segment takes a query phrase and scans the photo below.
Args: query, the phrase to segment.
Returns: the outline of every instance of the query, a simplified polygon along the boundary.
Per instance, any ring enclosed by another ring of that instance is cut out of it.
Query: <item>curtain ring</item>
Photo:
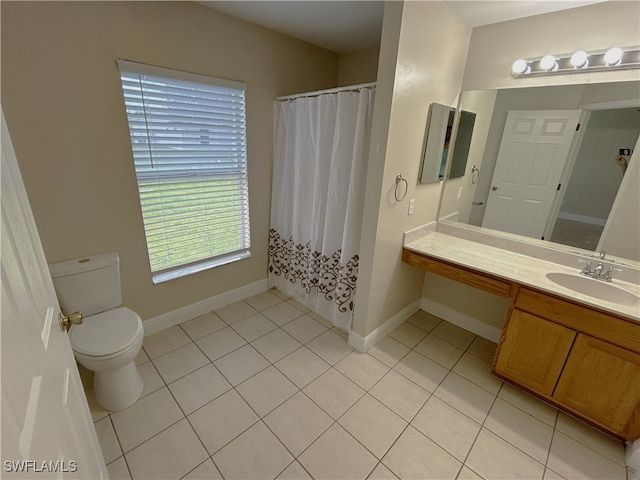
[[[408,189],[408,183],[406,179],[399,173],[396,175],[395,182],[395,188],[394,195],[395,199],[399,202],[403,200],[405,197],[407,193]],[[400,186],[401,182],[404,182],[405,188],[404,192],[400,197],[398,194],[399,184]]]

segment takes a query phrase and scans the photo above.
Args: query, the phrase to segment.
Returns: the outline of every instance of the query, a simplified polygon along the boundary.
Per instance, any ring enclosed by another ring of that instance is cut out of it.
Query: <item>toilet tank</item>
[[[49,264],[50,271],[58,299],[63,311],[67,315],[79,310],[86,317],[121,305],[122,300],[121,291],[119,265],[119,256],[117,252],[111,252],[85,257]]]

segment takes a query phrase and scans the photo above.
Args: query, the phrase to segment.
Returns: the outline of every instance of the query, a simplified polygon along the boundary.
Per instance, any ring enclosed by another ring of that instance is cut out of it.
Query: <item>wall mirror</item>
[[[632,164],[632,151],[636,146],[640,132],[640,82],[569,85],[465,92],[461,96],[459,109],[472,111],[476,114],[473,134],[463,175],[459,178],[449,177],[445,184],[440,207],[439,220],[456,222],[591,251],[610,245],[609,254],[639,261],[640,251],[638,216],[639,195],[636,177],[640,176],[640,166]]]
[[[449,143],[452,133],[455,115],[455,108],[433,102],[429,106],[429,112],[427,121],[420,175],[420,183],[424,184],[429,183],[439,182],[444,179],[446,164],[449,148]]]

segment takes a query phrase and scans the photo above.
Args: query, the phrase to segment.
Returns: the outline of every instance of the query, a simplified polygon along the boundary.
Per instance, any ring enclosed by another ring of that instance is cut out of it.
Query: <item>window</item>
[[[250,244],[246,149],[245,84],[120,60],[118,64],[120,71],[150,264],[154,284],[248,257]]]

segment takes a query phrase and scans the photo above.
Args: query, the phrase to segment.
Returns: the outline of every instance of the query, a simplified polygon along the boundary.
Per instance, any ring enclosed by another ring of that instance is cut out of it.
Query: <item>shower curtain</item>
[[[276,101],[277,114],[269,248],[269,282],[347,332],[350,330],[358,272],[359,248],[375,88],[370,87],[352,91],[342,91],[314,96]]]

